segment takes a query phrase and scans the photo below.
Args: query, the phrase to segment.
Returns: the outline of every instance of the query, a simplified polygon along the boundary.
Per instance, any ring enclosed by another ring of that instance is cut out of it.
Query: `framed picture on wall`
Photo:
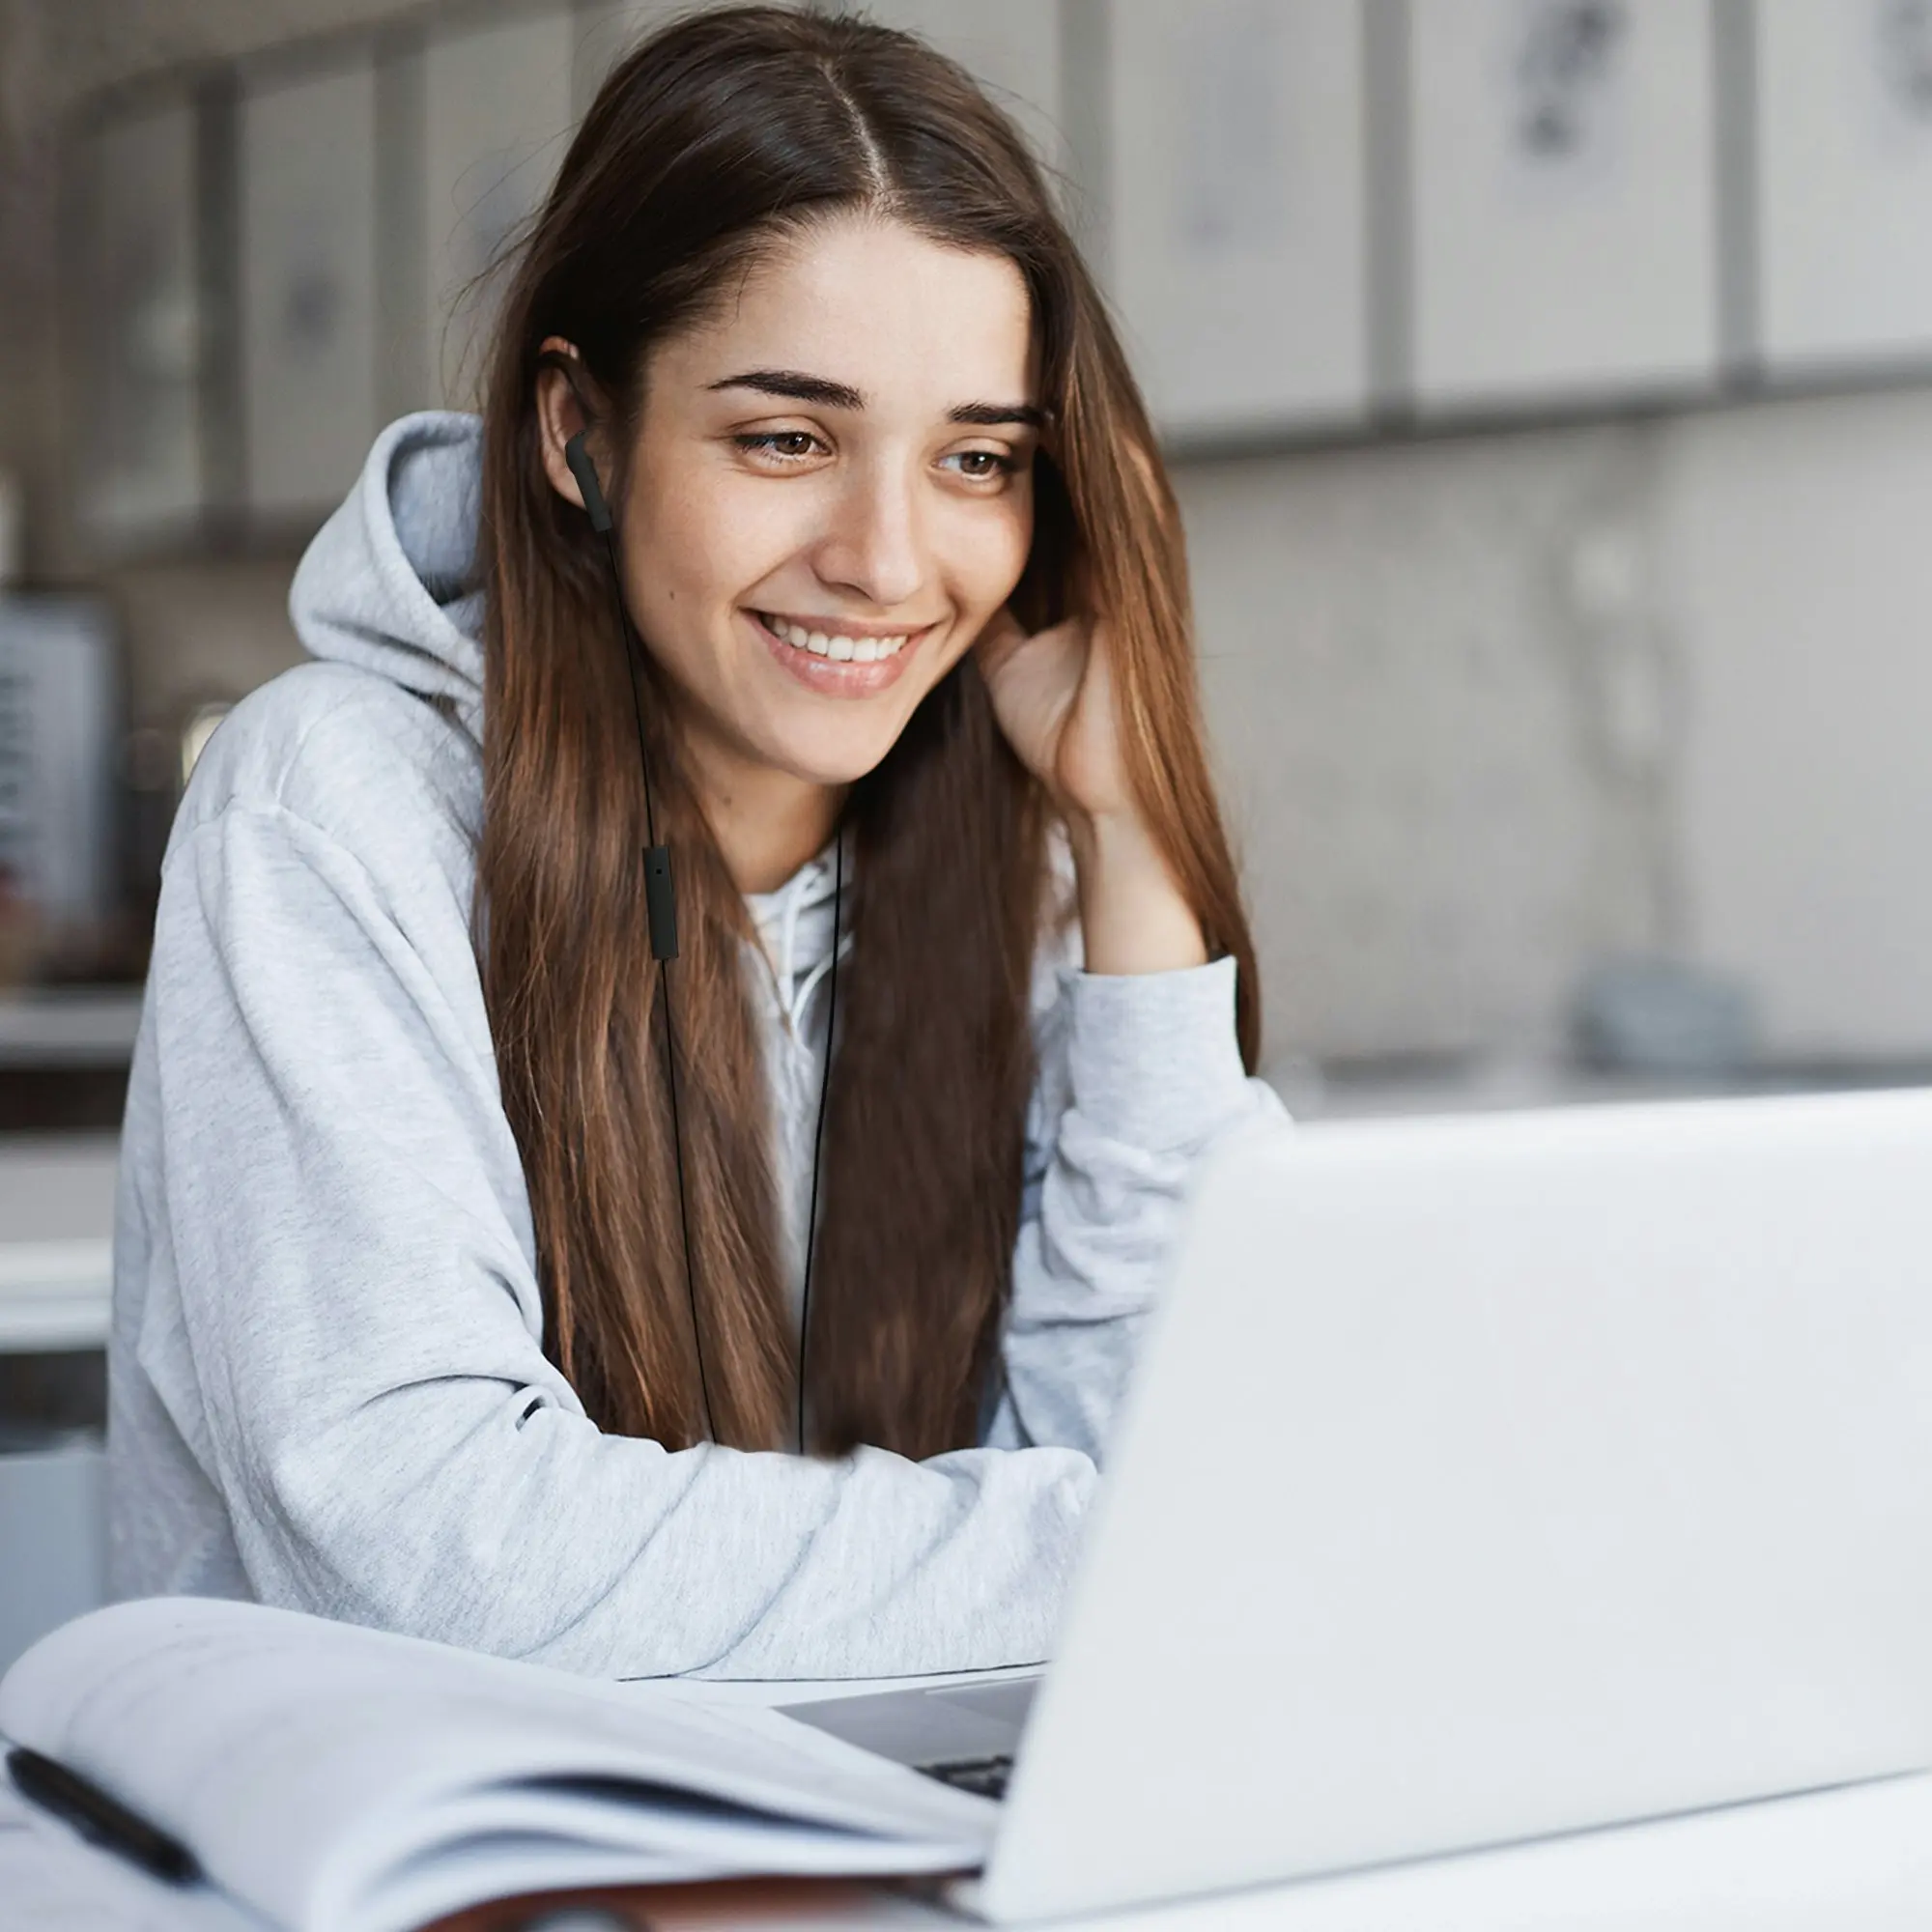
[[[1411,377],[1423,412],[1691,390],[1715,381],[1719,354],[1713,12],[1705,0],[1427,0],[1408,9],[1412,253]]]
[[[1108,18],[1104,73],[1105,259],[1130,349],[1159,426],[1171,438],[1211,437],[1359,418],[1367,409],[1370,384],[1366,292],[1364,31],[1360,0],[1115,0]]]
[[[473,407],[496,290],[484,278],[505,243],[539,206],[562,157],[574,119],[573,92],[578,32],[574,13],[562,5],[490,25],[434,35],[425,51],[423,154],[429,278],[428,366],[446,407]]]
[[[378,426],[377,378],[376,75],[367,54],[330,71],[272,77],[248,88],[241,101],[239,132],[242,389],[247,505],[254,517],[272,521],[312,515],[332,506],[352,484]]]
[[[89,541],[108,552],[188,536],[197,528],[206,497],[200,410],[205,318],[199,258],[197,111],[185,92],[102,116],[75,133],[70,155],[75,222],[71,292],[79,352],[78,412],[90,460],[78,469],[78,519]]]
[[[1932,8],[1918,0],[1760,0],[1757,16],[1759,348],[1767,369],[1796,373],[1842,368],[1865,360],[1899,362],[1932,356]]]

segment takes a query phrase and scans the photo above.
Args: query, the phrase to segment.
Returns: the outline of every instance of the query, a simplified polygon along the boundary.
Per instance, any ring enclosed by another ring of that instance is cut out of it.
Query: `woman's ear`
[[[536,380],[536,399],[541,456],[547,479],[561,497],[579,508],[585,508],[582,492],[567,460],[566,447],[572,437],[591,426],[582,390],[588,382],[576,348],[560,336],[550,336],[541,344]]]

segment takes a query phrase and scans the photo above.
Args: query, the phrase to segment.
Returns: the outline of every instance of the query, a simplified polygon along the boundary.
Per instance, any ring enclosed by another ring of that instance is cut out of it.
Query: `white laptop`
[[[1037,1687],[1009,1680],[791,1706],[791,1714],[969,1787],[1006,1793],[998,1836],[974,1903],[994,1919],[1033,1918],[1322,1873],[1883,1776],[1932,1765],[1932,1092],[1693,1103],[1308,1127],[1236,1148],[1205,1179],[1122,1425],[1054,1662]]]

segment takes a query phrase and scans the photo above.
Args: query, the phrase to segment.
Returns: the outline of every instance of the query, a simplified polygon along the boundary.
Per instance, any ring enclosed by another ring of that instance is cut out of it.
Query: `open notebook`
[[[759,1709],[705,1701],[701,1690],[609,1684],[257,1605],[171,1598],[118,1605],[76,1620],[36,1645],[0,1681],[0,1737],[56,1759],[189,1847],[219,1892],[289,1932],[400,1932],[477,1901],[540,1890],[758,1874],[880,1876],[963,1872],[982,1862],[999,1807]]]

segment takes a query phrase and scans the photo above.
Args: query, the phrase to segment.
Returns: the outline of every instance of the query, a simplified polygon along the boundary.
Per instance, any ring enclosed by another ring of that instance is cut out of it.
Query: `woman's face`
[[[641,638],[683,694],[696,751],[829,785],[850,782],[882,760],[919,704],[1005,604],[1024,569],[1033,531],[1032,463],[1039,426],[1027,290],[1005,257],[949,249],[887,219],[848,214],[791,238],[748,275],[716,316],[661,345],[650,360],[620,527],[627,600]]]

